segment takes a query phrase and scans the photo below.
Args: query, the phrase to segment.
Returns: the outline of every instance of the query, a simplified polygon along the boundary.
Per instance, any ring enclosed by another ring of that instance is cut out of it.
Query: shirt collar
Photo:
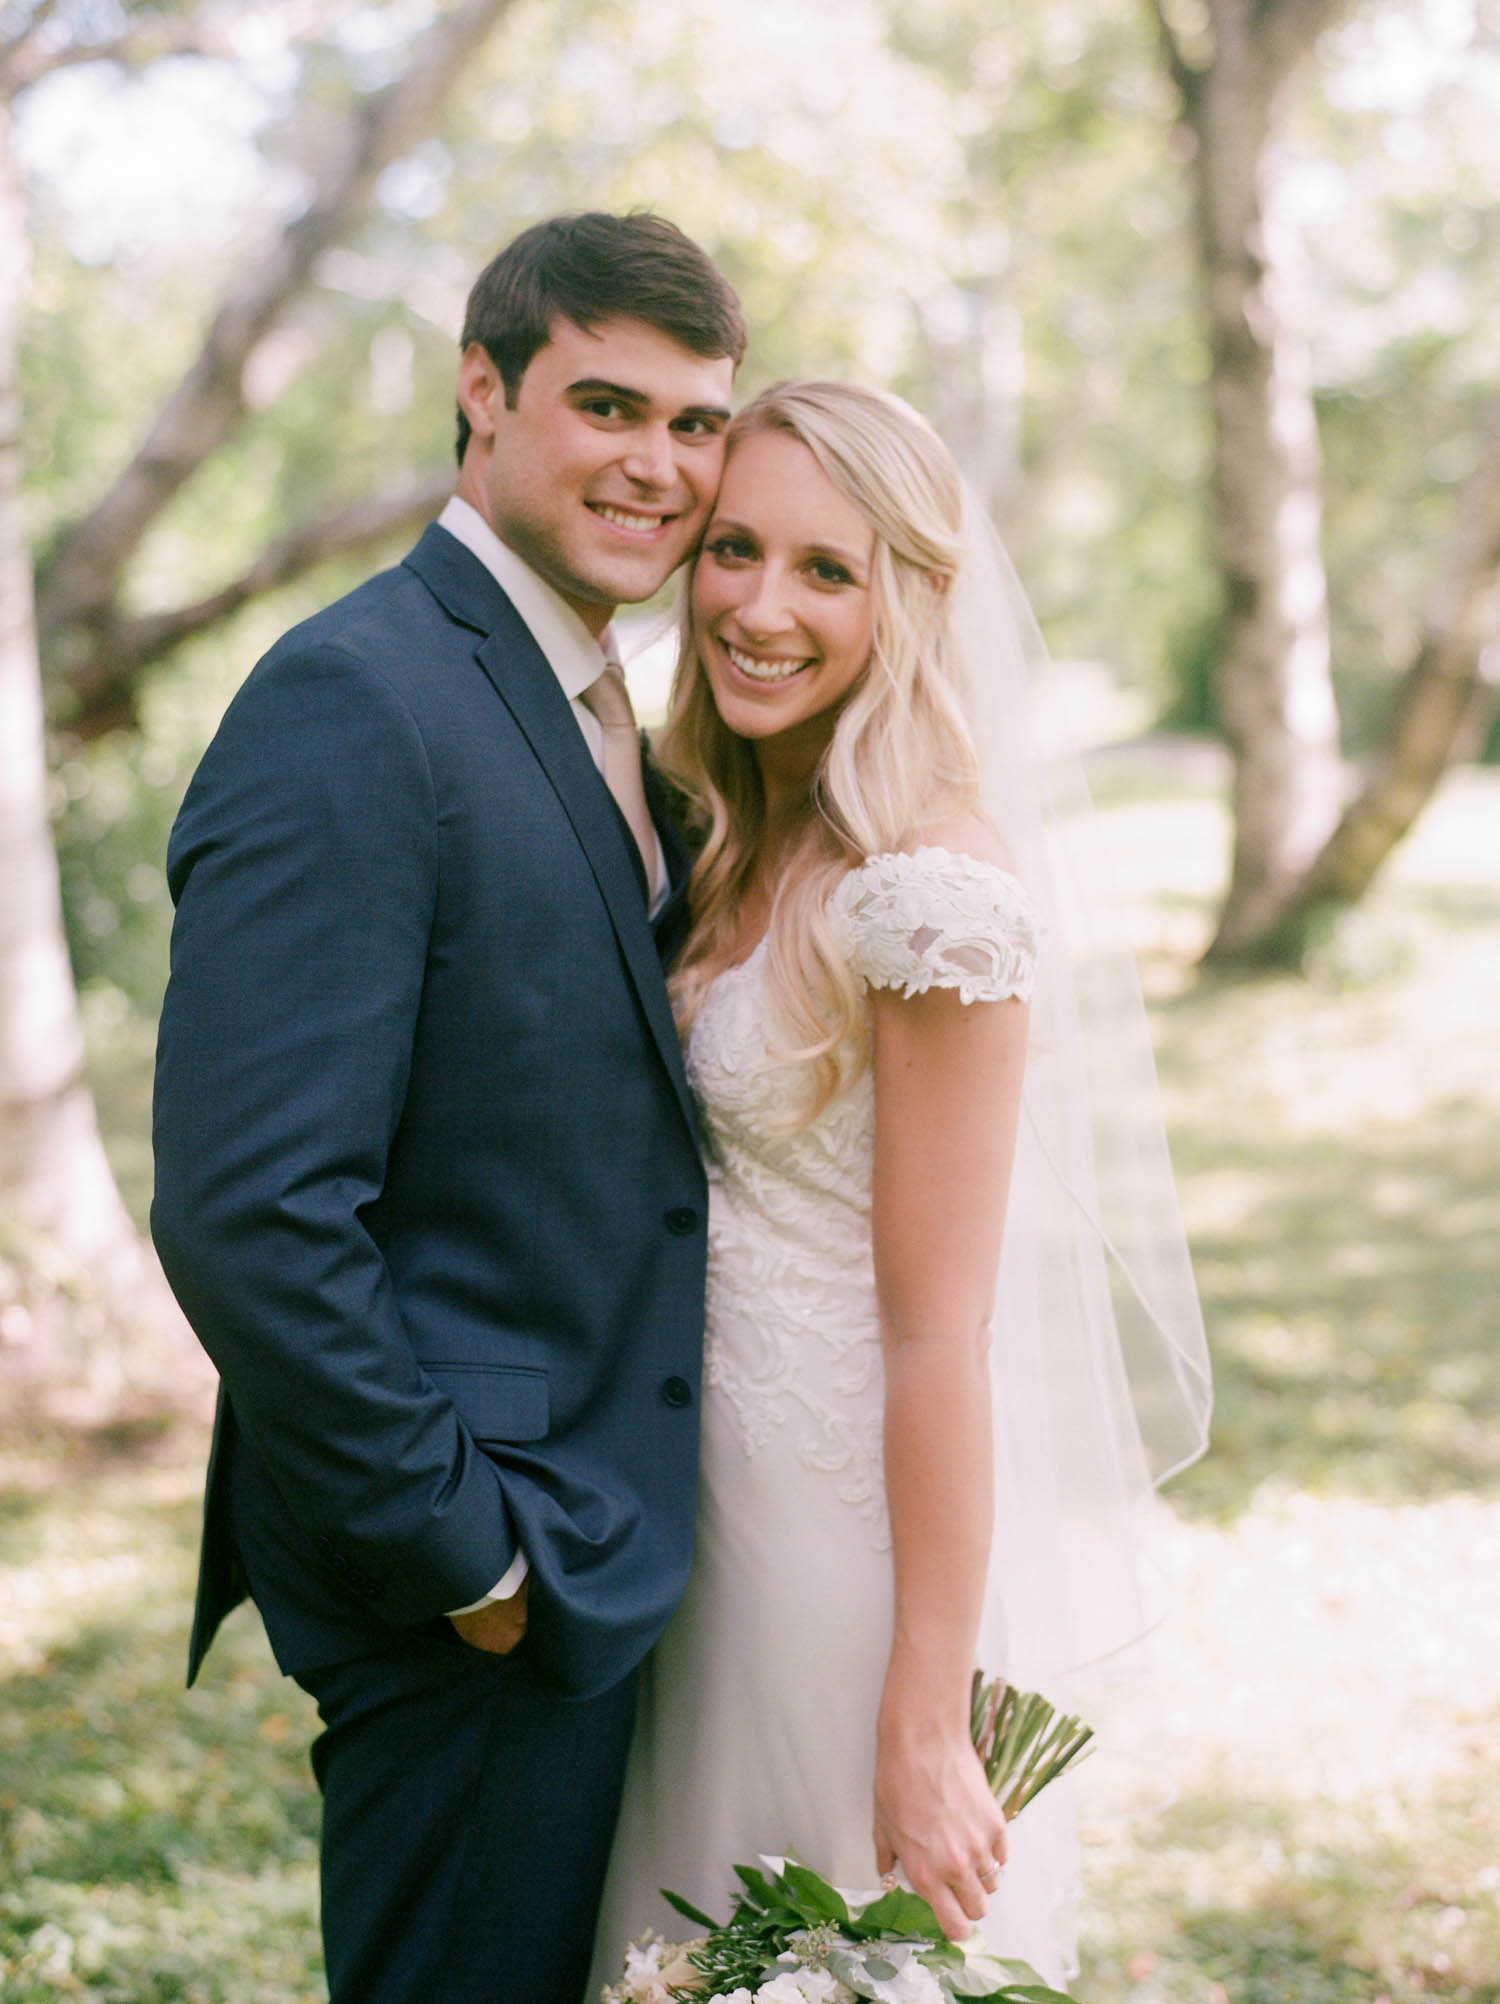
[[[455,495],[449,499],[438,518],[438,525],[449,532],[480,561],[505,591],[542,651],[566,695],[575,702],[598,678],[604,665],[619,663],[612,627],[596,639],[573,608],[549,584],[502,541],[471,503]]]

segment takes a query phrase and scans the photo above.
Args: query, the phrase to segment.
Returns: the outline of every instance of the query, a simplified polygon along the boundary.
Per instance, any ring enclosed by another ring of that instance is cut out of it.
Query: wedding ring
[[[890,1892],[897,1889],[898,1882],[895,1872],[891,1871],[882,1875],[880,1881],[880,1887],[883,1892]]]
[[[991,1889],[1000,1879],[1004,1868],[991,1859],[985,1866],[976,1868],[976,1874],[982,1886]]]

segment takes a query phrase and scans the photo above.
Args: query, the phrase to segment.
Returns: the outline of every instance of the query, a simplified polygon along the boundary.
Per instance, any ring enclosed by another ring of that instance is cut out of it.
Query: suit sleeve
[[[236,698],[190,789],[169,845],[168,876],[177,909],[156,1069],[154,1238],[175,1293],[224,1379],[236,1415],[313,1548],[393,1621],[417,1621],[481,1596],[517,1555],[497,1475],[413,1355],[386,1263],[364,1220],[380,1190],[405,1094],[437,886],[437,808],[421,733],[396,693],[353,656],[328,648],[268,660]]]

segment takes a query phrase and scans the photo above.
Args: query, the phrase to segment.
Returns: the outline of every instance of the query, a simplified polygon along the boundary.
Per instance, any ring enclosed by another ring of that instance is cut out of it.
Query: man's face
[[[473,431],[456,490],[484,516],[498,536],[566,599],[594,633],[601,632],[616,604],[649,598],[694,549],[715,496],[722,466],[733,366],[730,357],[701,357],[658,330],[631,318],[606,319],[587,331],[560,316],[522,377],[514,408],[507,407],[499,373],[483,348],[472,344],[460,363],[459,398]]]

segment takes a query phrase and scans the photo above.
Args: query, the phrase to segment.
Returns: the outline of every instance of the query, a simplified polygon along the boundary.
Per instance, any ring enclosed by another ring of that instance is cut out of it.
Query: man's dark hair
[[[508,407],[514,407],[524,373],[560,315],[585,330],[610,317],[632,318],[656,329],[697,355],[741,360],[747,339],[738,297],[706,254],[667,219],[644,212],[622,215],[590,212],[553,217],[528,229],[506,246],[479,275],[468,297],[460,350],[481,342],[500,372]],[[471,430],[461,408],[458,414],[457,457],[462,462]]]

